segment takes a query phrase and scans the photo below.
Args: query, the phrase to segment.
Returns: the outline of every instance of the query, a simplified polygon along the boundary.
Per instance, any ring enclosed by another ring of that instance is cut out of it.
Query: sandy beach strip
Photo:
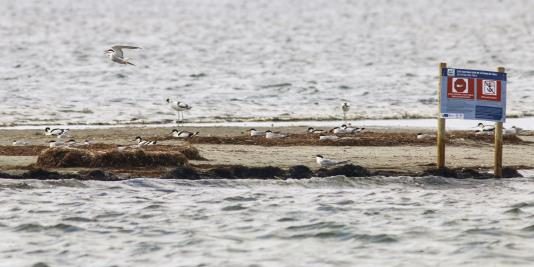
[[[262,143],[263,137],[250,137],[247,133],[248,127],[185,127],[189,131],[200,131],[199,138],[188,141],[178,140],[170,136],[171,128],[156,128],[122,127],[117,128],[88,129],[72,130],[70,136],[62,139],[73,138],[79,142],[90,140],[92,144],[112,147],[118,144],[131,145],[136,144],[132,139],[139,135],[144,138],[160,140],[161,150],[172,150],[177,146],[191,145],[199,150],[200,153],[207,161],[190,160],[191,164],[200,166],[221,165],[270,166],[285,168],[297,165],[304,165],[316,170],[315,155],[320,154],[332,159],[348,160],[352,163],[373,170],[377,170],[412,173],[422,171],[435,165],[436,155],[435,140],[417,140],[416,135],[419,129],[401,129],[383,128],[369,129],[363,134],[346,137],[355,140],[350,146],[332,142],[331,144],[314,141],[319,137],[305,135],[306,127],[284,127],[275,130],[293,135],[294,142],[283,141],[267,143]],[[59,140],[54,137],[44,135],[42,130],[2,130],[0,137],[0,170],[16,170],[35,163],[39,152],[44,149],[49,140]],[[491,169],[493,162],[492,136],[476,136],[471,133],[456,132],[451,133],[446,152],[447,167],[459,167]],[[504,152],[504,165],[524,169],[534,168],[534,136],[527,135],[505,141]],[[33,146],[12,146],[13,140],[23,140]],[[395,144],[395,138],[402,142]],[[213,143],[214,138],[219,138]]]

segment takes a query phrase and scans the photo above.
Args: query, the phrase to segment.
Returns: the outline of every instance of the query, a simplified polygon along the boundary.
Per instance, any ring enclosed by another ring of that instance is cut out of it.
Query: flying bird
[[[129,62],[129,58],[124,58],[123,48],[124,49],[141,49],[141,47],[132,46],[118,45],[114,45],[109,49],[105,51],[105,54],[107,54],[111,61],[121,64],[135,65],[133,63]]]

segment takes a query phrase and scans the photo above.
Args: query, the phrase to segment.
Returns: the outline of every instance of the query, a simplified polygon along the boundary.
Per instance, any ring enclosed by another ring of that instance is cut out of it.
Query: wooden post
[[[441,118],[441,91],[442,73],[442,69],[447,67],[447,63],[440,63],[439,67],[439,71],[438,94],[438,119],[437,142],[437,165],[438,169],[443,169],[445,166],[445,118]]]
[[[495,133],[495,137],[494,166],[494,173],[495,177],[501,178],[502,176],[502,164],[503,142],[503,123],[501,122],[496,122]],[[506,68],[502,67],[498,67],[497,71],[500,72],[504,73]]]

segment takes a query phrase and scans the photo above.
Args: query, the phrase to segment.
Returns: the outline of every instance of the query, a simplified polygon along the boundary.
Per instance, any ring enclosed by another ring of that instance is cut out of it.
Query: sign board
[[[447,68],[442,68],[440,104],[440,117],[447,119],[460,119],[479,120],[505,122],[506,116],[506,73],[500,72]]]

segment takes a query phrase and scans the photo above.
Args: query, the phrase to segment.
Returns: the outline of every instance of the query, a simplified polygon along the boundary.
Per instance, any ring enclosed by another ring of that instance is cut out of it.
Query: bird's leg
[[[346,117],[346,113],[344,110],[343,114],[343,118],[345,125],[347,122]]]
[[[182,127],[183,125],[183,112],[181,111],[178,113],[180,114],[179,119],[179,125],[180,127],[180,123]]]

